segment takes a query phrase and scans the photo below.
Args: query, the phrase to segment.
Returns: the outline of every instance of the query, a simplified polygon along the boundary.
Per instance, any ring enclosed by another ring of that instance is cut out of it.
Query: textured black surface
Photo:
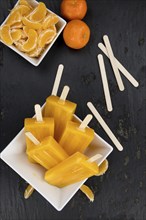
[[[43,104],[46,98],[50,94],[58,64],[62,62],[65,66],[64,73],[60,88],[60,92],[66,83],[72,88],[68,98],[78,104],[77,115],[82,118],[90,111],[86,106],[87,101],[91,100],[97,107],[99,111],[121,142],[124,147],[124,152],[118,152],[115,148],[109,159],[110,166],[108,171],[104,176],[99,178],[95,177],[86,182],[93,190],[95,194],[95,199],[94,203],[90,203],[82,193],[78,192],[68,204],[61,212],[57,212],[45,199],[36,192],[33,195],[28,201],[24,200],[23,195],[26,184],[14,171],[7,166],[4,162],[0,161],[0,220],[56,220],[60,219],[67,220],[87,219],[88,220],[98,219],[109,220],[146,220],[146,0],[88,0],[88,13],[85,19],[91,30],[91,37],[90,42],[84,49],[77,51],[72,50],[66,47],[61,36],[57,41],[38,68],[34,67],[18,55],[5,46],[0,43],[0,66],[1,98],[1,140],[0,151],[2,151],[23,126],[23,118],[30,117],[34,114],[33,107],[35,103]],[[103,34],[108,34],[111,40],[112,46],[116,56],[140,83],[139,87],[135,88],[122,76],[126,88],[124,92],[120,92],[117,87],[109,61],[106,57],[104,57],[108,74],[114,109],[112,113],[107,112],[104,99],[99,68],[97,63],[96,56],[100,51],[96,45],[102,41]],[[11,9],[16,1],[10,0],[0,0],[0,23],[4,20],[8,13],[8,9]],[[44,0],[47,6],[55,12],[59,13],[60,0]],[[96,121],[94,119],[90,125],[94,128],[97,133],[110,143],[111,142]]]

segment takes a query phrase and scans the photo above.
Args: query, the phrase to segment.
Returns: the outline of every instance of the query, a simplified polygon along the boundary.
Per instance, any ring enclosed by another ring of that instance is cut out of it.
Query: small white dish
[[[24,129],[22,129],[18,134],[10,143],[1,153],[1,159],[7,164],[26,181],[31,185],[49,202],[59,211],[61,211],[64,207],[80,188],[86,180],[61,188],[58,188],[47,183],[44,179],[45,169],[44,169],[40,166],[36,164],[30,163],[27,158],[27,156],[25,152],[26,151],[26,147]],[[98,135],[95,132],[95,138],[87,149],[85,154],[90,157],[98,153],[99,154],[103,155],[102,157],[97,160],[98,165],[100,165],[109,155],[112,152],[113,148],[105,141]],[[75,114],[74,116],[74,121],[81,121]]]
[[[47,46],[46,47],[42,54],[41,53],[40,57],[36,58],[32,58],[27,55],[27,54],[22,52],[17,49],[14,45],[10,46],[7,45],[0,39],[1,42],[10,48],[21,56],[29,62],[35,66],[38,66],[46,55],[53,45],[63,30],[66,24],[66,21],[59,16],[57,15],[59,19],[59,21],[56,25],[57,30],[57,34],[53,41]],[[36,7],[39,3],[37,1],[33,0],[27,0],[29,4],[33,6],[31,7]],[[4,21],[0,26],[4,25],[9,17],[11,15],[8,15],[6,19]],[[48,9],[47,9],[50,13],[54,13],[55,15],[55,13]],[[18,6],[19,1],[15,4],[14,8],[17,4]]]

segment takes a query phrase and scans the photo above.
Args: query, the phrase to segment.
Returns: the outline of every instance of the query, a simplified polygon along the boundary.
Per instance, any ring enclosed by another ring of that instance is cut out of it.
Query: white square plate
[[[53,41],[47,46],[46,47],[42,54],[41,53],[40,57],[36,58],[32,58],[27,55],[27,54],[20,51],[13,45],[10,46],[6,45],[1,39],[0,41],[7,46],[20,55],[29,62],[35,66],[38,66],[41,62],[45,56],[51,48],[53,44],[54,44],[56,40],[59,36],[63,30],[66,24],[66,21],[59,16],[57,15],[59,19],[59,21],[56,25],[57,30],[57,34]],[[33,6],[31,7],[36,7],[39,3],[37,1],[33,0],[27,0],[29,4]],[[1,26],[4,25],[9,17],[9,14],[8,16],[1,25]],[[55,13],[48,9],[47,9],[50,13],[54,13],[55,15]],[[19,1],[15,4],[14,8],[17,4],[18,6]]]
[[[44,179],[45,169],[44,169],[40,166],[36,164],[30,163],[27,158],[27,156],[25,152],[26,151],[26,147],[24,129],[22,129],[18,134],[11,142],[2,152],[1,155],[1,159],[11,167],[17,173],[30,184],[48,201],[60,212],[63,208],[80,188],[82,185],[86,180],[61,188],[58,188],[47,183]],[[95,132],[95,137],[93,141],[86,151],[86,155],[90,157],[98,153],[104,156],[97,160],[98,165],[100,165],[108,156],[112,151],[114,149],[98,135]],[[75,114],[74,116],[74,121],[81,121]]]

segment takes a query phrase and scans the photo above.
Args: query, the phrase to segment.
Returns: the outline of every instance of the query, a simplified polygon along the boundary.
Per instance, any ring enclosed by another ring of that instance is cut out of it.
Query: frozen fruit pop
[[[70,156],[76,152],[84,152],[89,145],[92,141],[94,138],[94,130],[88,127],[87,126],[91,119],[92,119],[92,115],[88,114],[82,122],[82,124],[71,121],[68,122],[64,131],[59,141],[59,143]]]
[[[48,118],[46,117],[42,118],[41,109],[39,105],[35,105],[35,108],[36,118],[26,118],[24,124],[25,132],[30,132],[40,141],[42,141],[45,137],[50,136],[54,136],[54,119],[52,118]],[[28,151],[34,148],[34,146],[30,140],[26,137],[26,143],[27,147],[26,151],[28,154]]]
[[[45,179],[49,184],[54,185],[58,187],[62,187],[78,182],[94,175],[97,175],[99,171],[98,165],[94,161],[101,157],[101,155],[96,155],[96,159],[94,155],[93,161],[91,157],[90,160],[88,157],[79,152],[76,152],[76,153],[66,159],[59,164],[49,170],[45,173]]]
[[[72,102],[66,100],[69,90],[69,86],[65,86],[60,97],[57,96],[57,94],[63,70],[63,65],[59,65],[55,80],[51,96],[48,97],[46,101],[46,104],[44,112],[45,117],[53,117],[55,122],[55,129],[54,136],[57,141],[59,140],[60,136],[63,131],[65,127],[67,122],[72,119],[74,113],[76,108],[76,104]]]
[[[62,133],[66,126],[67,122],[71,120],[75,111],[76,107],[76,104],[67,100],[63,100],[60,98],[56,96],[51,96],[47,98],[46,102],[45,113],[45,117],[54,117],[55,125],[55,129],[54,136],[57,141],[59,140]]]
[[[68,156],[66,152],[64,150],[55,140],[52,136],[47,137],[40,142],[31,134],[33,133],[27,132],[26,131],[26,135],[30,140],[34,146],[34,148],[28,152],[29,157],[33,159],[36,162],[42,166],[47,169],[49,169],[54,166],[56,165],[67,158]]]

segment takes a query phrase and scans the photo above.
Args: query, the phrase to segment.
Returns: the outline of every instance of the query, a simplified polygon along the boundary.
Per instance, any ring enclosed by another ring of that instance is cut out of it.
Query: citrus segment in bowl
[[[30,4],[29,4],[27,0],[19,0],[19,5],[23,5],[28,6],[31,10],[32,8]]]
[[[52,41],[52,39],[56,36],[56,32],[52,30],[48,29],[48,30],[43,31],[40,35],[38,39],[38,43],[39,47],[44,47],[46,43]]]
[[[21,22],[22,17],[19,11],[12,11],[6,22],[7,25],[12,25],[18,22]]]
[[[24,17],[22,19],[23,24],[27,26],[32,29],[35,29],[36,30],[41,28],[41,24],[38,22],[34,22],[29,20],[28,18]]]
[[[36,48],[27,54],[31,57],[36,57],[41,56],[39,55],[43,52],[44,48],[38,47],[36,47]]]
[[[32,29],[30,29],[28,33],[28,38],[26,42],[22,45],[22,50],[26,51],[24,52],[29,52],[35,49],[37,45],[38,36],[36,31]]]
[[[11,25],[11,29],[17,29],[18,28],[19,29],[23,27],[23,25],[22,21],[18,22],[14,23],[16,24]]]
[[[0,37],[3,42],[8,45],[12,45],[13,44],[13,40],[10,33],[10,27],[7,25],[5,25],[1,27],[0,30]]]
[[[21,36],[22,38],[22,30],[20,29],[12,29],[11,32],[11,36],[13,40],[14,41],[16,41],[20,40]]]
[[[13,10],[13,11],[18,12],[23,16],[25,15],[26,17],[31,11],[31,10],[28,6],[24,5],[20,5],[16,6]]]
[[[49,16],[48,14],[44,20],[42,25],[43,29],[46,29],[53,25],[55,25],[59,20],[58,16],[54,14],[49,14]]]
[[[47,12],[47,11],[46,7],[44,3],[40,2],[38,5],[29,16],[29,18],[31,21],[38,22],[42,21],[45,17]]]

